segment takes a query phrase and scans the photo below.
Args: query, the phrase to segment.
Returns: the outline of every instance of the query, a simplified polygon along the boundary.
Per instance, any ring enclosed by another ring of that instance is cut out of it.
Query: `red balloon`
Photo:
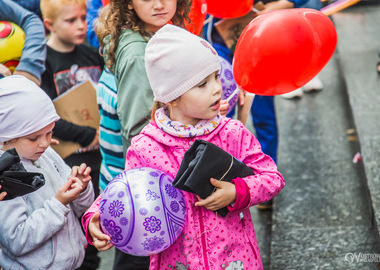
[[[207,7],[206,0],[193,0],[191,5],[189,15],[190,21],[191,22],[186,24],[186,29],[190,32],[196,35],[199,35],[203,27],[204,22],[207,14]]]
[[[242,33],[237,43],[234,56],[233,67],[234,78],[239,86],[246,91],[260,95],[279,95],[290,92],[304,85],[317,75],[327,63],[334,53],[337,41],[336,29],[330,19],[320,11],[304,8],[297,8],[272,11],[261,15],[252,20]]]
[[[233,0],[206,0],[208,9],[207,12],[215,17],[222,18],[233,18],[240,17],[245,15],[252,9],[253,5],[253,0],[237,0],[239,1]]]
[[[102,0],[103,7],[104,6],[105,6],[109,4],[109,0]]]

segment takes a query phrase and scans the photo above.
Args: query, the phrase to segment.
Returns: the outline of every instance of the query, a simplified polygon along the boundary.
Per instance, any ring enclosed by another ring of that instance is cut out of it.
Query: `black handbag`
[[[19,196],[22,196],[35,191],[42,187],[45,183],[45,179],[43,174],[39,173],[29,172],[25,169],[16,150],[13,148],[4,152],[0,159],[0,183],[1,187],[0,192],[6,191],[8,193],[3,200],[9,200]]]
[[[227,152],[212,143],[202,140],[196,140],[192,146],[186,152],[182,161],[178,172],[174,180],[172,185],[177,188],[192,193],[197,194],[200,198],[205,199],[215,191],[215,187],[210,182],[210,178],[214,178],[221,181],[226,181],[230,182],[234,179],[238,177],[242,178],[254,174],[251,168],[250,168]],[[227,206],[216,211],[225,218],[228,212]]]

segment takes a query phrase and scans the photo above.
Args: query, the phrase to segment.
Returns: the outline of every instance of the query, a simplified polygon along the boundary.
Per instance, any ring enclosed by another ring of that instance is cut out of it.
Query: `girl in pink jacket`
[[[266,201],[277,195],[284,186],[284,180],[272,159],[262,152],[259,142],[239,121],[220,116],[219,110],[222,96],[222,88],[218,73],[220,68],[219,57],[211,45],[204,40],[176,26],[166,25],[157,32],[148,43],[145,56],[145,62],[147,73],[156,101],[152,113],[152,120],[133,141],[127,153],[125,169],[144,167],[156,168],[166,173],[174,178],[178,170],[185,153],[196,139],[207,141],[213,143],[244,163],[253,170],[254,174],[243,178],[236,178],[231,182],[219,181],[211,177],[210,182],[216,189],[209,197],[202,199],[191,193],[183,192],[186,201],[187,213],[186,223],[181,234],[174,244],[159,254],[151,256],[150,269],[189,269],[193,270],[214,269],[262,269],[262,265],[249,207]],[[111,247],[110,238],[101,232],[99,221],[99,197],[83,217],[83,223],[88,241],[100,250],[105,250]],[[227,206],[229,212],[224,218],[214,212],[214,211]]]

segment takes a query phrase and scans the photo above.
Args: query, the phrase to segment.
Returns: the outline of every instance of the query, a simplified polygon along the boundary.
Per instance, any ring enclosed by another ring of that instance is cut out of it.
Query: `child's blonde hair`
[[[153,33],[146,31],[144,22],[139,18],[134,10],[131,10],[127,7],[132,4],[132,0],[111,0],[107,7],[103,7],[95,26],[95,31],[99,40],[101,40],[100,44],[102,44],[105,37],[110,35],[109,46],[106,55],[105,62],[106,66],[112,71],[115,63],[115,55],[119,37],[123,29],[131,29],[134,31],[139,32],[142,37],[151,37]],[[192,0],[177,0],[177,9],[171,21],[175,25],[182,27],[185,27],[185,22],[190,22],[188,15]]]
[[[54,22],[57,18],[62,8],[62,6],[68,5],[72,5],[77,4],[86,8],[86,0],[41,0],[40,3],[40,7],[43,19],[49,19],[53,21]]]

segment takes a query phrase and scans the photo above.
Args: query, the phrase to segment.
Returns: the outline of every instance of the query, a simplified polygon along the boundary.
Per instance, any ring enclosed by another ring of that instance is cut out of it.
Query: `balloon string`
[[[204,22],[203,24],[205,25],[211,22],[213,18],[213,17],[211,14]]]
[[[239,93],[240,89],[237,87],[234,91],[226,100],[228,102],[237,94]]]
[[[215,224],[215,225],[211,230],[207,230],[207,229],[203,231],[200,235],[195,238],[198,239],[203,235],[203,234],[207,232],[211,232],[214,231],[217,226],[217,224]],[[215,212],[215,216],[217,219],[218,214],[219,213]]]
[[[210,25],[208,25],[206,36],[207,36],[207,41],[213,46],[212,38],[211,37],[212,30],[213,26],[212,28],[211,22],[212,22],[214,17],[211,14],[208,19],[205,21],[204,25],[207,23],[205,22],[210,23]]]
[[[252,6],[252,11],[256,13],[260,13],[261,12],[257,9],[253,7]]]
[[[232,168],[233,162],[234,157],[231,155],[231,161],[230,165],[228,169],[224,174],[218,181],[222,181],[223,179],[231,169]],[[213,192],[217,191],[216,190],[216,187],[215,186]]]

